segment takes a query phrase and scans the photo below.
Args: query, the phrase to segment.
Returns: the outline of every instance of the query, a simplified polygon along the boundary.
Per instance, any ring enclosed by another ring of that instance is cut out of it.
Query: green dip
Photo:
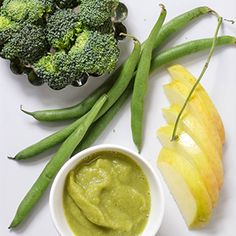
[[[141,234],[147,222],[150,210],[150,192],[147,180],[141,168],[129,157],[122,153],[109,151],[105,151],[94,153],[79,163],[75,169],[71,170],[67,177],[65,185],[63,200],[65,215],[68,222],[73,232],[77,236],[135,236]]]

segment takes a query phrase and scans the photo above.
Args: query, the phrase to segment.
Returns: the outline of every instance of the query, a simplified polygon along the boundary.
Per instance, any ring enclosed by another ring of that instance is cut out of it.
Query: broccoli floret
[[[44,14],[44,13],[51,12],[53,7],[53,0],[45,1],[47,0],[5,0],[3,3],[1,10],[1,13],[8,17],[10,19],[17,22],[22,21],[34,22],[42,18]]]
[[[58,77],[59,75],[58,68],[56,68],[55,57],[53,54],[49,53],[48,55],[44,56],[37,62],[33,65],[34,69],[36,73],[39,77],[44,79],[45,82],[48,82],[53,77]]]
[[[44,82],[48,83],[49,87],[50,87],[55,90],[59,90],[64,88],[68,85],[72,84],[77,79],[81,76],[82,73],[77,69],[75,61],[71,61],[67,54],[63,51],[59,52],[54,53],[56,54],[51,54],[51,53],[46,56],[42,57],[38,62],[34,64],[34,70],[38,77],[43,78]]]
[[[0,45],[1,45],[8,41],[17,30],[18,30],[19,26],[18,24],[8,19],[7,17],[0,15]]]
[[[119,0],[81,0],[80,9],[80,18],[82,22],[83,23],[88,26],[93,27],[97,27],[103,25],[104,22],[113,16],[115,8],[119,5]]]
[[[71,49],[68,55],[76,62],[78,70],[93,75],[101,75],[105,73],[110,72],[114,70],[119,56],[119,50],[117,42],[114,38],[113,34],[103,34],[97,31],[83,31],[77,38],[75,45]]]
[[[78,0],[55,0],[56,3],[58,7],[63,8],[73,8],[77,6],[78,6],[78,5],[80,1]]]
[[[31,24],[27,24],[24,26],[19,30],[15,33],[13,35],[6,44],[4,44],[2,51],[2,56],[7,59],[14,60],[12,59],[19,58],[23,63],[27,64],[30,64],[36,61],[47,52],[48,48],[48,44],[45,36],[43,28],[40,26],[36,26]]]
[[[75,41],[76,35],[82,31],[82,25],[79,21],[77,13],[73,12],[72,9],[63,9],[65,10],[60,10],[56,11],[53,15],[49,17],[47,24],[47,38],[49,42],[54,48],[59,49],[66,49],[70,47],[71,43]]]

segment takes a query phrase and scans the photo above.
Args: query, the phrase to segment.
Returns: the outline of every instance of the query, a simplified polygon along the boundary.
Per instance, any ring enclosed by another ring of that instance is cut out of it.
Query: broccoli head
[[[22,21],[34,22],[40,19],[41,19],[44,14],[44,13],[51,12],[53,7],[53,0],[45,1],[47,0],[4,0],[3,5],[2,3],[1,13],[6,16],[10,19],[17,22]]]
[[[49,54],[40,58],[38,62],[36,62],[33,66],[35,72],[39,77],[44,79],[45,83],[46,82],[50,80],[54,77],[58,77],[59,75],[58,69],[56,66],[55,57],[53,54],[49,53]]]
[[[38,77],[42,78],[49,86],[50,87],[55,90],[59,90],[62,89],[68,85],[72,84],[75,81],[80,77],[82,73],[77,69],[75,61],[71,61],[67,54],[63,51],[61,51],[54,54],[51,53],[46,56],[42,57],[38,62],[34,64],[34,70]]]
[[[76,36],[76,35],[82,31],[82,25],[79,21],[77,13],[73,12],[73,10],[71,9],[62,9],[64,10],[59,10],[55,12],[52,16],[49,17],[47,24],[47,38],[49,42],[52,46],[53,47],[57,49],[66,49],[70,47],[73,41],[74,43]]]
[[[30,64],[36,61],[46,53],[48,49],[48,45],[44,32],[43,28],[41,26],[37,26],[30,24],[26,24],[11,37],[7,43],[5,43],[2,49],[2,56],[7,59],[14,60],[12,59],[19,58],[23,63],[27,64]]]
[[[101,75],[105,73],[110,72],[114,70],[119,56],[119,49],[116,41],[113,34],[109,34],[101,33],[97,31],[83,31],[77,38],[75,44],[71,49],[68,54],[71,58],[71,60],[76,62],[78,70],[82,72],[85,72],[92,75]]]
[[[6,42],[12,37],[13,33],[14,33],[18,30],[19,26],[18,24],[12,21],[6,17],[2,15],[0,15],[0,45],[4,44]]]
[[[119,5],[119,0],[81,0],[80,9],[80,18],[83,24],[84,24],[90,27],[97,27],[103,25],[103,23],[113,16],[115,8]]]

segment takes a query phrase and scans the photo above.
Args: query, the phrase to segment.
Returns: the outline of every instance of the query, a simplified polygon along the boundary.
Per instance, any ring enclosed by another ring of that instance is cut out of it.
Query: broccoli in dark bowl
[[[61,1],[53,0],[3,0],[0,9],[0,56],[11,61],[11,68],[14,73],[25,73],[28,77],[29,81],[32,82],[32,77],[36,81],[35,85],[39,85],[45,83],[51,88],[55,90],[59,90],[64,88],[69,85],[78,86],[86,82],[89,75],[96,76],[100,76],[111,72],[115,69],[119,56],[119,52],[118,41],[115,33],[114,12],[119,2],[118,0],[65,0]]]

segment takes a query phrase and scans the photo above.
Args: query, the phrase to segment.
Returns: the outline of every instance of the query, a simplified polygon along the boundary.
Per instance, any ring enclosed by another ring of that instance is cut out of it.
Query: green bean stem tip
[[[21,105],[20,108],[21,111],[28,115],[33,116],[33,112],[30,112],[23,109],[23,105]]]
[[[223,20],[232,24],[235,24],[235,20],[225,19]]]
[[[141,42],[134,36],[129,34],[124,33],[120,33],[120,36],[124,36],[130,38],[139,43]]]
[[[158,5],[162,8],[162,11],[166,11],[166,9],[165,5],[161,3],[161,4]]]

